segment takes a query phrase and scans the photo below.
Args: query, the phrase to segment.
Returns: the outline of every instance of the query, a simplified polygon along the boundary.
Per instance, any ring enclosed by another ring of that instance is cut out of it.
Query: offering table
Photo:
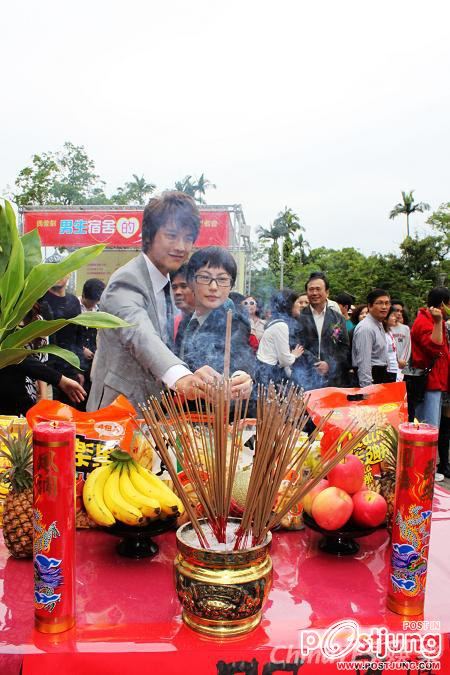
[[[32,562],[10,558],[2,542],[0,548],[0,576],[2,587],[0,606],[1,635],[0,675],[29,675],[57,673],[61,675],[124,675],[137,672],[166,675],[186,673],[196,675],[239,672],[229,664],[242,661],[252,674],[288,672],[274,669],[274,662],[292,661],[304,631],[320,632],[341,619],[353,619],[363,626],[383,626],[394,632],[403,631],[403,618],[386,609],[389,565],[389,537],[384,529],[360,540],[360,551],[353,557],[336,557],[319,551],[320,535],[308,530],[297,532],[274,532],[272,549],[274,581],[260,626],[249,635],[220,642],[198,635],[181,622],[181,608],[174,589],[173,566],[176,550],[174,531],[157,537],[160,551],[153,559],[131,560],[116,554],[116,539],[103,531],[77,531],[76,576],[77,625],[74,629],[55,636],[41,634],[34,630]],[[450,619],[450,493],[436,485],[424,620],[439,626],[445,652],[441,667],[441,673],[450,672],[449,653]],[[302,673],[337,673],[336,664],[316,666],[307,662],[297,670]]]

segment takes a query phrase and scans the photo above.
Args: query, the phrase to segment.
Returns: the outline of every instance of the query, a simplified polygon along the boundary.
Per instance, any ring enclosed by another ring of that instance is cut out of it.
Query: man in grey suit
[[[100,309],[122,318],[131,325],[127,328],[98,331],[98,344],[92,371],[92,386],[86,409],[92,411],[108,405],[121,393],[136,407],[151,395],[159,395],[165,384],[192,399],[196,388],[201,390],[218,375],[211,367],[205,365],[193,374],[171,350],[173,335],[173,312],[169,274],[179,268],[186,260],[199,233],[200,221],[199,211],[192,198],[180,191],[164,192],[160,197],[151,199],[144,211],[142,230],[142,252],[112,275],[100,301]]]

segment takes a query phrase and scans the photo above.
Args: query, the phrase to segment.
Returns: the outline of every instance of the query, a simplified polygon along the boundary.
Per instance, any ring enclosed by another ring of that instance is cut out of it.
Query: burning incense
[[[227,310],[226,325],[225,341],[224,358],[224,379],[228,380],[230,376],[231,345],[231,334],[233,313],[231,309]]]
[[[225,543],[227,522],[230,515],[232,490],[242,444],[243,428],[241,416],[246,414],[248,404],[238,397],[230,417],[229,379],[208,386],[203,402],[198,394],[195,400],[196,414],[184,409],[179,399],[170,391],[163,394],[161,404],[155,396],[149,399],[146,406],[140,406],[148,428],[144,435],[151,436],[191,520],[202,548],[210,548],[200,522],[201,517],[206,519],[218,543]],[[254,457],[242,519],[234,544],[235,550],[257,545],[264,541],[269,530],[278,525],[287,512],[297,503],[339,462],[354,449],[367,433],[367,428],[357,430],[357,422],[352,422],[330,448],[309,476],[302,469],[314,442],[328,418],[324,419],[310,436],[298,448],[298,439],[309,417],[307,410],[308,397],[294,386],[284,387],[277,391],[272,384],[267,387],[259,385],[257,391],[256,435]],[[182,485],[172,461],[172,452],[196,493],[201,513],[191,505],[189,495]],[[204,422],[198,426],[199,415]]]

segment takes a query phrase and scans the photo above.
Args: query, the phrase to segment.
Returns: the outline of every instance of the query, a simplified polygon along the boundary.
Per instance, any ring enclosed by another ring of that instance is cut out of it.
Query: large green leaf
[[[0,280],[0,290],[1,302],[0,309],[2,318],[2,322],[6,320],[15,304],[22,291],[24,283],[24,251],[17,232],[15,229],[15,215],[10,204],[6,201],[5,206],[6,215],[10,225],[11,243],[10,256],[6,267]]]
[[[4,328],[12,328],[18,325],[25,315],[31,310],[33,306],[47,291],[52,286],[60,279],[87,264],[98,256],[104,249],[105,245],[95,245],[80,249],[72,253],[66,258],[58,263],[43,263],[35,267],[30,273],[25,281],[22,293],[18,300],[14,309],[7,318],[2,318],[1,322]]]
[[[9,204],[6,200],[4,204],[0,203],[0,279],[3,275],[4,271],[5,271],[10,257],[13,239],[18,238],[18,234],[15,222],[15,218],[11,221],[6,206]]]
[[[52,354],[61,358],[69,363],[75,368],[79,368],[80,365],[78,357],[73,353],[68,350],[62,348],[55,345],[47,345],[41,349],[33,350],[23,348],[13,349],[8,349],[0,350],[0,369],[1,369],[10,365],[18,364],[33,353],[43,353]]]
[[[33,268],[42,263],[41,242],[37,227],[21,237],[21,241],[24,252],[24,277],[26,278]]]
[[[60,319],[48,321],[44,320],[38,320],[33,322],[9,335],[2,343],[1,348],[5,349],[22,347],[39,337],[46,337],[51,335],[68,324],[82,325],[91,328],[120,328],[130,326],[127,322],[119,318],[104,312],[86,312],[69,319]]]

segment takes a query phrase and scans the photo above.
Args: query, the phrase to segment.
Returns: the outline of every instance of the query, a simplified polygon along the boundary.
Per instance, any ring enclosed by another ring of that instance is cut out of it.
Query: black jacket
[[[237,370],[242,370],[253,376],[255,367],[255,355],[249,344],[250,325],[246,318],[236,312],[231,303],[225,303],[224,305],[212,311],[202,325],[191,331],[189,325],[192,317],[188,316],[181,321],[178,329],[176,345],[178,355],[193,372],[204,365],[209,365],[219,373],[223,373],[224,367],[224,359],[226,324],[227,310],[232,308],[233,314],[231,339],[230,374]]]
[[[349,349],[349,339],[344,317],[339,313],[327,306],[322,328],[319,355],[319,338],[310,306],[306,306],[302,311],[298,320],[298,341],[305,349],[309,357],[308,362],[312,363],[321,360],[328,363],[329,369],[327,376],[323,378],[314,371],[314,366],[308,370],[311,380],[309,389],[330,386],[340,387],[348,385]]]

